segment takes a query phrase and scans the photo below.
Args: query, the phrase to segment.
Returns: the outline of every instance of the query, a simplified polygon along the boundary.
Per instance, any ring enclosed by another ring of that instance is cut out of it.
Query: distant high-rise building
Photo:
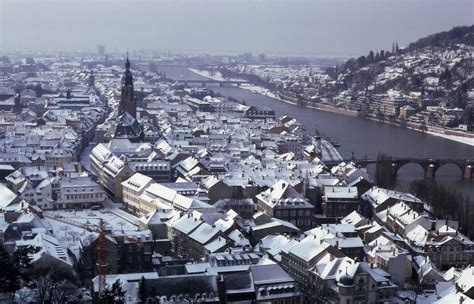
[[[97,54],[100,56],[104,56],[105,54],[105,46],[103,45],[97,45]]]
[[[121,101],[119,107],[119,115],[123,114],[123,113],[127,112],[134,118],[136,118],[136,106],[137,108],[136,101],[134,95],[133,77],[130,68],[130,62],[127,53],[127,57],[125,65],[125,71],[122,80],[121,97]]]
[[[253,54],[249,52],[245,52],[247,53],[243,53],[239,55],[239,59],[244,61],[247,62],[252,62],[253,58]]]

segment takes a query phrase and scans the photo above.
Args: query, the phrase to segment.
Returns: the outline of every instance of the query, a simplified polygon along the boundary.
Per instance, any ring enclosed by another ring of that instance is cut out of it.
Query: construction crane
[[[100,219],[99,230],[99,235],[97,247],[97,259],[96,263],[98,275],[99,276],[98,280],[99,286],[98,285],[99,296],[102,296],[106,286],[106,278],[108,262],[107,261],[106,240],[106,236],[104,228],[104,223],[103,219]]]
[[[96,227],[86,224],[67,218],[49,213],[50,212],[44,212],[42,216],[71,225],[86,230],[86,231],[98,233],[97,254],[96,265],[98,276],[98,286],[99,296],[102,296],[104,291],[106,288],[106,277],[108,268],[107,253],[107,244],[106,237],[108,234],[105,229],[106,223],[102,218],[99,218],[99,225],[100,226]],[[123,239],[135,244],[141,245],[142,241],[140,239],[129,237],[125,235],[122,235]]]

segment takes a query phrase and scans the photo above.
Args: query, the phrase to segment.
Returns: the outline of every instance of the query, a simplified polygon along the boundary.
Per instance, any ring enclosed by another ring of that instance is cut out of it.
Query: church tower
[[[121,97],[121,101],[119,107],[119,116],[126,112],[128,112],[132,117],[136,118],[136,101],[134,95],[133,77],[130,68],[130,63],[127,52],[127,57],[125,65],[125,70],[124,74],[122,78]]]
[[[121,100],[119,104],[117,116],[115,120],[105,135],[105,140],[120,139],[127,139],[131,142],[140,142],[144,136],[143,128],[136,118],[136,110],[137,106],[134,94],[133,77],[130,68],[130,62],[127,55],[125,66],[125,70],[121,84]]]

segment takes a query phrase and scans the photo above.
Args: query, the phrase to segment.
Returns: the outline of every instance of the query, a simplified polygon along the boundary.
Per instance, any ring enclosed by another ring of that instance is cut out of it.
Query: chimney
[[[72,89],[68,89],[66,92],[66,98],[69,99],[70,99],[72,95],[71,90]]]
[[[282,189],[284,189],[286,185],[285,183],[282,183]]]

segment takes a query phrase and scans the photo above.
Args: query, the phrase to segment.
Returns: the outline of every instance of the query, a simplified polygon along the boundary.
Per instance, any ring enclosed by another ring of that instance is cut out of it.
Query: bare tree
[[[120,221],[119,220],[118,225],[120,225],[121,229],[122,234],[124,231],[123,230],[123,226],[127,223],[124,221]]]
[[[75,243],[76,239],[79,235],[80,233],[76,231],[72,230],[74,231],[70,231],[68,234],[72,237],[72,242]]]
[[[70,227],[68,225],[64,225],[60,227],[60,230],[64,231],[64,237],[68,236],[67,235],[67,233],[70,229]]]
[[[35,288],[36,299],[38,303],[66,303],[73,295],[77,288],[74,283],[75,279],[72,274],[67,271],[55,268],[51,265],[51,267],[35,270],[33,276],[32,282]]]

